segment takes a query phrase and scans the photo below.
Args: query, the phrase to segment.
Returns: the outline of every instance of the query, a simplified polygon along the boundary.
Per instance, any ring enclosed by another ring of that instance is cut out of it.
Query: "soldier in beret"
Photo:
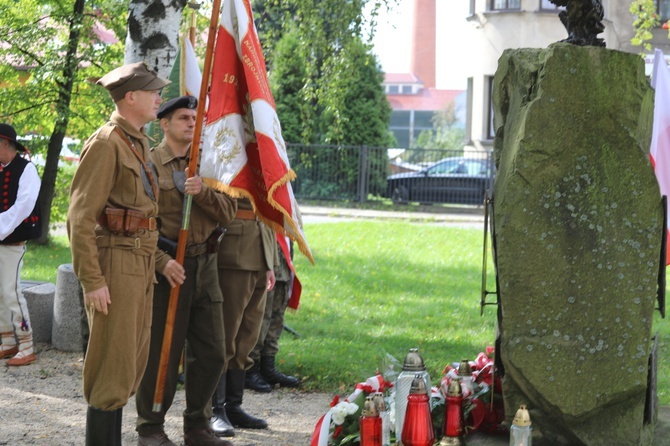
[[[86,141],[71,187],[67,226],[75,272],[82,285],[90,330],[90,336],[84,362],[83,377],[84,396],[88,404],[86,427],[86,446],[121,445],[122,408],[136,391],[146,366],[149,349],[154,273],[154,257],[157,241],[158,186],[155,173],[149,163],[149,143],[144,132],[144,125],[155,119],[162,100],[160,94],[162,88],[170,83],[142,63],[133,63],[114,69],[96,82],[108,90],[117,107],[109,120]]]
[[[24,255],[26,251],[26,240],[37,238],[41,232],[41,221],[39,221],[39,207],[37,203],[40,186],[40,179],[34,164],[17,154],[27,152],[26,148],[16,140],[17,134],[13,127],[7,124],[0,124],[0,188],[2,192],[0,198],[0,358],[10,358],[5,365],[12,366],[20,366],[29,364],[35,361],[32,331],[26,300],[21,291],[19,284]]]
[[[171,446],[176,445],[166,435],[164,429],[165,415],[172,404],[177,385],[180,358],[186,341],[185,374],[186,409],[184,413],[184,444],[191,446],[226,446],[232,443],[217,438],[208,426],[212,413],[210,401],[224,367],[225,353],[223,322],[223,298],[218,283],[217,259],[218,241],[223,233],[220,227],[228,224],[235,217],[236,204],[233,199],[206,186],[198,175],[187,178],[190,149],[195,130],[197,99],[191,96],[181,96],[165,102],[157,113],[164,136],[161,143],[151,151],[151,159],[157,170],[160,190],[159,199],[159,216],[161,220],[158,248],[155,256],[158,282],[154,289],[150,352],[146,371],[136,395],[138,446]],[[162,407],[158,413],[152,410],[171,288],[181,283],[175,320]],[[183,269],[175,260],[178,235],[181,228],[185,195],[191,195],[193,201]]]

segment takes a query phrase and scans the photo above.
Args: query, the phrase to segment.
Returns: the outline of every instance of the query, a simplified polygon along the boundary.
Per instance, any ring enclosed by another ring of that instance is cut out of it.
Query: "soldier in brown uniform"
[[[235,200],[204,185],[198,175],[185,179],[190,148],[195,129],[197,100],[191,96],[182,96],[163,103],[157,114],[164,134],[164,140],[151,151],[151,159],[156,168],[160,187],[159,204],[160,234],[156,256],[156,267],[158,282],[155,286],[150,350],[147,368],[136,395],[138,446],[174,446],[164,432],[165,415],[172,404],[177,385],[179,362],[186,341],[185,375],[186,409],[183,414],[185,444],[191,446],[222,446],[231,444],[216,437],[208,426],[211,414],[210,401],[224,367],[225,359],[222,296],[218,283],[217,260],[218,244],[223,231],[218,225],[226,226],[234,218],[236,210]],[[181,285],[179,295],[161,410],[157,412],[152,410],[171,289],[178,283]],[[183,268],[175,261],[177,241],[181,226],[185,193],[193,197],[185,258]]]
[[[70,240],[74,270],[81,283],[89,319],[90,337],[83,370],[84,395],[88,405],[86,428],[86,446],[121,445],[122,408],[136,391],[145,369],[149,348],[154,272],[154,256],[157,240],[158,187],[149,162],[149,144],[142,127],[155,118],[161,102],[160,90],[170,82],[161,78],[142,62],[119,67],[101,78],[97,83],[108,89],[116,107],[109,122],[96,131],[85,143],[80,162],[72,183],[67,225]]]
[[[235,219],[226,227],[226,234],[220,247],[218,258],[219,282],[224,300],[224,322],[226,342],[226,372],[221,378],[212,400],[214,416],[211,422],[211,427],[218,436],[234,436],[234,430],[232,426],[259,429],[267,428],[266,421],[247,414],[241,407],[243,396],[246,370],[254,364],[249,356],[259,337],[265,306],[266,291],[272,289],[275,281],[273,267],[278,261],[275,236],[273,231],[258,220],[248,199],[238,199],[238,208]]]
[[[253,366],[246,372],[245,388],[264,393],[271,392],[273,386],[278,384],[282,387],[297,387],[301,384],[299,379],[285,374],[276,369],[275,358],[279,350],[279,339],[283,331],[286,311],[289,302],[291,285],[294,277],[288,262],[278,244],[277,249],[279,256],[279,263],[275,264],[274,271],[276,283],[273,289],[267,292],[265,311],[259,338],[256,345],[250,354],[250,358],[254,361]],[[287,242],[292,255],[293,242]]]

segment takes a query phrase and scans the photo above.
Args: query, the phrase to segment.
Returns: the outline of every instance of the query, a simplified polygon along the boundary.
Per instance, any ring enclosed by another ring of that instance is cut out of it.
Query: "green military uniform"
[[[276,367],[276,356],[279,350],[279,339],[283,331],[285,312],[289,302],[293,277],[289,264],[278,242],[277,243],[277,250],[279,254],[279,262],[274,266],[275,282],[274,288],[267,293],[265,310],[260,333],[257,343],[250,355],[254,363],[247,371],[245,378],[245,388],[264,393],[271,392],[273,385],[278,384],[282,387],[296,387],[300,385],[300,380],[295,377],[283,374]],[[292,242],[289,247],[292,251]]]
[[[154,291],[153,320],[151,334],[151,344],[147,369],[137,393],[136,400],[138,414],[137,430],[140,435],[150,435],[162,431],[166,413],[172,404],[177,385],[178,369],[182,351],[186,340],[185,376],[186,408],[184,412],[184,431],[208,428],[211,415],[211,398],[225,365],[225,353],[222,296],[218,280],[216,253],[208,253],[206,240],[218,225],[225,226],[233,219],[236,211],[236,201],[210,188],[203,184],[201,192],[193,197],[184,268],[186,279],[181,286],[168,365],[162,410],[158,413],[152,410],[154,394],[160,358],[171,286],[163,274],[157,274],[158,282]],[[160,188],[159,206],[161,223],[160,235],[176,243],[181,227],[184,195],[175,184],[175,173],[181,176],[188,165],[187,159],[176,157],[164,141],[151,152],[151,159],[157,170]],[[159,248],[156,252],[156,272],[161,273],[172,256]]]
[[[224,322],[226,341],[226,372],[222,377],[212,400],[215,417],[210,425],[218,435],[231,435],[230,429],[226,427],[219,429],[218,420],[224,420],[227,424],[249,428],[265,428],[268,424],[263,420],[257,419],[246,414],[241,408],[244,388],[245,372],[253,363],[249,355],[258,340],[264,312],[267,283],[267,271],[272,270],[278,259],[274,232],[254,217],[251,202],[247,199],[238,199],[238,212],[235,219],[226,227],[226,235],[219,249],[218,262],[219,284],[223,294]]]
[[[253,364],[249,356],[257,341],[260,331],[265,307],[266,287],[266,274],[278,261],[275,236],[273,231],[257,219],[248,219],[236,217],[226,228],[226,235],[220,246],[218,258],[219,282],[224,297],[224,323],[226,338],[227,369],[244,370]],[[248,199],[238,199],[238,208],[243,211],[253,212],[251,204]]]
[[[72,182],[67,227],[70,240],[74,270],[85,293],[108,287],[111,300],[107,315],[89,309],[90,337],[83,370],[84,396],[91,407],[101,410],[110,411],[123,407],[136,391],[145,368],[148,354],[154,274],[154,253],[158,236],[157,230],[141,229],[127,236],[122,233],[113,234],[104,226],[97,223],[107,207],[137,210],[146,217],[156,217],[159,205],[146,191],[142,181],[142,166],[123,137],[115,129],[120,129],[143,158],[148,161],[149,144],[143,132],[132,126],[115,111],[109,121],[88,139],[82,152],[80,163]]]
[[[284,325],[284,317],[290,296],[290,283],[292,279],[291,271],[281,249],[278,249],[279,257],[279,261],[274,268],[276,282],[274,288],[267,292],[265,312],[258,342],[250,355],[251,359],[258,362],[262,356],[275,358],[279,350],[279,339],[282,333]]]

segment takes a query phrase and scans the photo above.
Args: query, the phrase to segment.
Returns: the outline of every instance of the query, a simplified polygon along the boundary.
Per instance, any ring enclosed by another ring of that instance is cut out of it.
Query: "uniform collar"
[[[153,149],[157,154],[162,165],[165,165],[174,160],[179,158],[173,153],[171,148],[167,144],[165,138],[161,143]],[[186,159],[188,159],[188,151]]]
[[[147,137],[143,127],[140,131],[133,126],[121,115],[115,110],[110,117],[110,121],[117,126],[122,130],[129,136],[137,140],[141,140]]]

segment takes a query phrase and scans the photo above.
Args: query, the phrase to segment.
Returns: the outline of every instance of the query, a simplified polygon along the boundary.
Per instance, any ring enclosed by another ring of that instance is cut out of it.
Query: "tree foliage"
[[[397,0],[331,0],[327,1],[309,0],[256,0],[254,4],[257,27],[270,69],[270,79],[285,140],[290,143],[328,145],[319,149],[319,156],[308,151],[292,158],[293,168],[301,175],[318,168],[320,173],[319,177],[340,178],[337,183],[318,185],[329,190],[333,196],[340,190],[356,190],[350,186],[358,181],[359,162],[365,162],[372,173],[370,190],[379,190],[386,177],[386,151],[374,150],[368,156],[342,147],[354,145],[380,147],[392,146],[395,140],[388,130],[391,110],[382,85],[383,74],[370,45],[377,13],[380,7],[394,4]],[[323,174],[329,169],[336,170],[340,176]],[[339,162],[325,165],[324,160],[335,160]]]
[[[353,115],[367,113],[367,119],[378,115],[388,123],[391,113],[386,114],[388,105],[385,100],[378,102],[380,109],[357,110],[352,104],[347,104],[345,98],[355,97],[368,87],[353,81],[357,71],[373,67],[380,73],[378,77],[366,77],[371,82],[374,78],[375,88],[381,89],[382,75],[368,44],[374,32],[375,18],[380,8],[396,3],[396,0],[273,0],[267,1],[257,0],[253,2],[259,33],[271,70],[299,73],[302,78],[300,89],[295,92],[298,98],[287,98],[281,95],[286,91],[275,91],[275,98],[278,104],[286,100],[294,105],[304,103],[300,108],[287,108],[294,111],[294,115],[300,116],[303,124],[299,140],[285,138],[290,142],[302,143],[355,144],[350,138],[356,137],[351,131],[351,122],[360,122]],[[280,43],[286,34],[291,34],[293,53],[288,57],[277,57],[283,49]],[[388,142],[387,134],[382,137],[365,141],[369,145],[382,145]],[[371,58],[359,57],[363,48]],[[370,136],[372,134],[358,129],[358,134]],[[333,78],[345,74],[343,79]],[[286,119],[280,114],[280,119]]]
[[[633,0],[630,7],[630,11],[635,17],[633,24],[635,30],[635,34],[631,39],[631,44],[635,46],[642,46],[645,50],[649,51],[653,48],[649,41],[653,38],[652,30],[660,24],[660,18],[656,11],[656,5],[654,0]]]
[[[100,37],[106,28],[119,32],[127,3],[114,0],[100,0],[90,4],[83,0],[21,0],[20,5],[14,0],[0,0],[0,92],[3,98],[0,121],[12,123],[19,135],[33,135],[29,147],[35,152],[47,152],[39,198],[43,212],[43,230],[48,227],[58,171],[58,160],[65,135],[82,139],[100,125],[109,114],[112,105],[107,96],[91,82],[119,63],[122,57],[122,44],[104,44]],[[44,230],[41,242],[45,242],[48,231]]]
[[[441,110],[435,112],[432,118],[433,130],[425,130],[420,133],[415,144],[416,148],[431,149],[447,149],[451,151],[457,151],[462,150],[464,145],[465,133],[464,129],[457,125],[458,121],[456,114],[456,107],[454,102],[450,102]]]

